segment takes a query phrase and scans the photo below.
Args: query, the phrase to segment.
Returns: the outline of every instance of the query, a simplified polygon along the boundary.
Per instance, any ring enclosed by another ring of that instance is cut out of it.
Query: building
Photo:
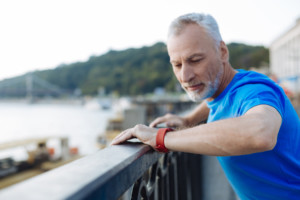
[[[270,63],[271,73],[277,77],[278,81],[282,86],[288,90],[294,95],[300,92],[300,18],[298,18],[295,25],[274,41],[273,42],[270,47]]]

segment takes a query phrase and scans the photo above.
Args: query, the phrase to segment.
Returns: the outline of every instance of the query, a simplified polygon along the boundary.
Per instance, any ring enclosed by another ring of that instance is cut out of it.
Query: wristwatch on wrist
[[[171,128],[161,128],[160,130],[159,128],[156,136],[156,150],[160,152],[167,153],[168,151],[169,150],[165,147],[164,143],[164,139],[167,132],[173,131],[173,129]]]

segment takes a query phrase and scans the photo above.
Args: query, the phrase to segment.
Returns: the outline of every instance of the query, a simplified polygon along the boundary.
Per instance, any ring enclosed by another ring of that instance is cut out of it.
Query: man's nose
[[[181,78],[182,82],[187,82],[185,83],[192,81],[195,75],[192,67],[187,64],[183,64],[185,65],[182,65],[181,74]]]

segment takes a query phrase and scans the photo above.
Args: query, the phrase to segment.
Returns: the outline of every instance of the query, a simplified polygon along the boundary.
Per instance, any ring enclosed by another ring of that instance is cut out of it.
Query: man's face
[[[223,66],[221,56],[215,47],[215,43],[211,37],[205,32],[203,28],[195,24],[188,24],[179,35],[170,36],[167,43],[170,60],[175,75],[183,88],[188,94],[193,101],[200,101],[213,96],[216,92],[220,84],[220,81],[223,74]]]

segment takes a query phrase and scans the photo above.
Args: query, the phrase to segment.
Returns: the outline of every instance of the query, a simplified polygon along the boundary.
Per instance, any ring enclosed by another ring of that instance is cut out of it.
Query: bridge
[[[37,76],[35,73],[31,72],[19,77],[17,77],[0,81],[0,98],[8,98],[15,97],[19,98],[21,97],[25,97],[30,101],[37,97],[42,97],[49,96],[56,97],[64,95],[69,95],[70,91],[65,90],[54,84],[48,82]]]

